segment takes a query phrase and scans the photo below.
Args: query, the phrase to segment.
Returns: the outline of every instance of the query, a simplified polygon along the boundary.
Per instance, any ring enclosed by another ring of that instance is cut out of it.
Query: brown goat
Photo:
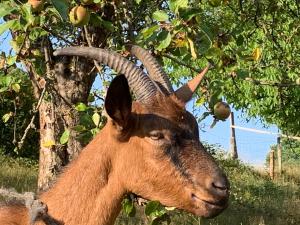
[[[130,52],[142,61],[148,70],[149,76],[129,61],[117,54],[102,49],[86,48],[68,48],[56,51],[55,55],[75,55],[89,57],[107,65],[123,75],[116,76],[110,84],[105,102],[105,108],[110,118],[105,126],[97,136],[82,151],[76,160],[69,165],[60,176],[52,188],[40,195],[40,199],[48,206],[48,214],[59,223],[67,225],[112,225],[120,211],[121,203],[124,195],[131,192],[150,200],[156,200],[167,206],[174,206],[199,216],[210,217],[216,216],[227,207],[229,194],[229,184],[226,177],[199,141],[198,126],[196,120],[185,108],[185,103],[189,101],[208,68],[178,90],[174,92],[171,85],[166,76],[155,60],[148,52],[136,46],[130,46]],[[0,224],[29,225],[30,218],[26,206],[19,205],[0,207]],[[132,103],[130,89],[135,93],[137,100]],[[45,224],[42,220],[34,224]]]

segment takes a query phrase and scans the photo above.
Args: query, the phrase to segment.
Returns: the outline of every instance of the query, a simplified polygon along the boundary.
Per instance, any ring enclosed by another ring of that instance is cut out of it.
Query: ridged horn
[[[152,56],[150,52],[136,45],[131,45],[129,44],[125,47],[129,50],[131,54],[135,56],[140,60],[147,70],[151,79],[159,84],[159,87],[162,87],[163,91],[163,92],[167,92],[167,94],[172,93],[174,92],[171,83],[167,74],[166,74],[161,66],[156,59]]]
[[[124,74],[128,81],[130,87],[133,92],[136,96],[137,100],[143,103],[148,103],[153,95],[157,92],[157,88],[153,82],[143,71],[128,60],[120,55],[114,52],[103,49],[91,47],[69,47],[65,48],[56,50],[53,54],[56,56],[60,55],[79,56],[90,58],[108,66],[117,72],[117,73]]]
[[[209,64],[208,66],[203,69],[200,73],[186,84],[181,87],[175,91],[175,95],[181,100],[186,103],[187,102],[191,99],[194,92],[195,92],[204,76],[208,70],[210,66]]]

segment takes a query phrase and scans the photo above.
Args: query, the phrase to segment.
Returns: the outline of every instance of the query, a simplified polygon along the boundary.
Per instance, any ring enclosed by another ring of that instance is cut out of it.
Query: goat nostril
[[[216,181],[218,182],[213,182],[212,185],[214,188],[223,190],[227,190],[228,188],[226,184],[222,182],[220,182]]]

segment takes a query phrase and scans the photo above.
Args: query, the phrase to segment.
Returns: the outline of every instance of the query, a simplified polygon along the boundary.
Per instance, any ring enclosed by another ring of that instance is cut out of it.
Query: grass
[[[287,225],[300,224],[300,165],[293,164],[291,165],[283,165],[284,171],[281,177],[277,175],[276,181],[271,181],[265,171],[257,171],[237,161],[221,159],[224,157],[219,157],[220,164],[224,169],[229,177],[231,184],[231,196],[230,205],[226,211],[216,218],[208,220],[175,210],[170,212],[171,224],[190,225],[267,225]],[[0,155],[0,186],[7,187],[12,187],[20,192],[36,190],[37,173],[38,165],[26,160],[15,160]],[[120,225],[147,224],[147,219],[143,212],[143,207],[137,207],[137,212],[136,216],[131,218],[121,213],[117,220],[116,224]]]

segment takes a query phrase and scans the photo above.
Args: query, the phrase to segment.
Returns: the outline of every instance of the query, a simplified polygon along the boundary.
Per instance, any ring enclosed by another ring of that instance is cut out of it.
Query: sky
[[[250,132],[236,129],[236,137],[237,147],[239,159],[248,164],[251,165],[260,167],[264,165],[266,156],[270,148],[270,146],[276,144],[276,136],[272,135],[255,133]],[[210,115],[198,125],[201,127],[200,136],[201,141],[205,141],[211,144],[218,144],[227,152],[230,147],[230,121],[229,119],[224,122],[218,122],[211,130],[210,126],[213,120],[213,119]],[[235,117],[235,125],[238,126],[257,129],[267,131],[274,133],[278,133],[278,128],[273,125],[266,128],[259,120],[251,120],[248,123],[243,116],[242,112],[233,110]],[[5,33],[0,36],[0,52],[3,51],[8,54],[10,48],[9,43],[11,37]],[[100,79],[96,79],[93,88],[101,88],[102,84]],[[187,106],[188,111],[192,111],[193,100]],[[203,113],[204,111],[200,107],[199,111],[197,108],[198,113]]]

